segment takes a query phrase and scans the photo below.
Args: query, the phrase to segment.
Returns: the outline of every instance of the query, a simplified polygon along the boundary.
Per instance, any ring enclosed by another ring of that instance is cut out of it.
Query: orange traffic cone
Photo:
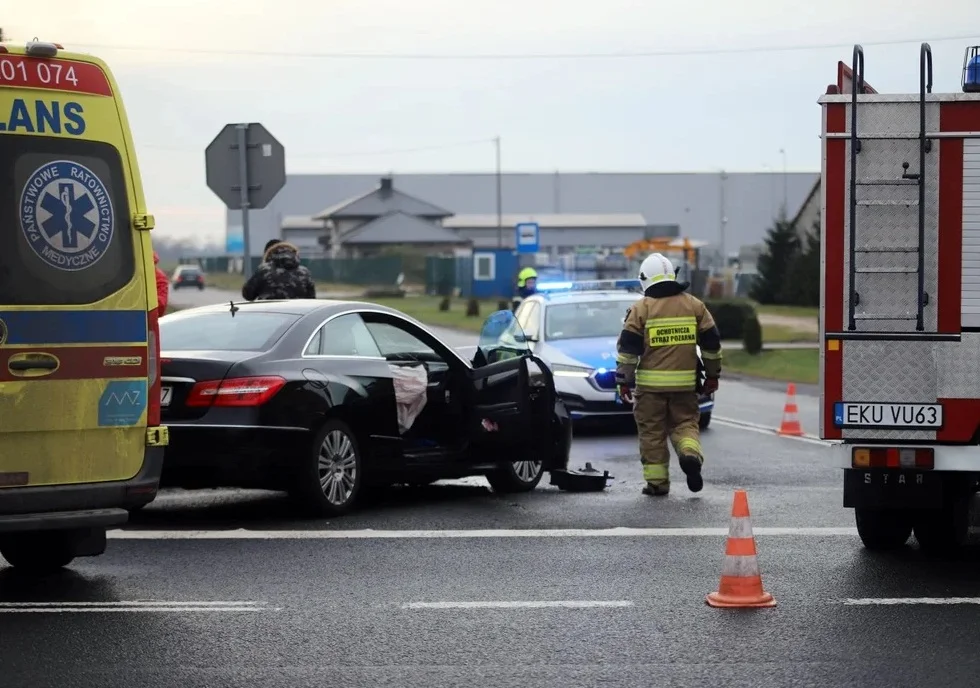
[[[724,608],[748,608],[771,607],[777,605],[772,595],[764,591],[757,560],[756,548],[750,520],[747,496],[745,490],[735,490],[729,533],[726,546],[726,555],[718,591],[707,595],[706,599],[708,606]]]
[[[795,383],[789,383],[787,389],[787,396],[784,408],[782,421],[777,433],[784,436],[794,436],[799,437],[804,435],[799,419],[796,398]]]

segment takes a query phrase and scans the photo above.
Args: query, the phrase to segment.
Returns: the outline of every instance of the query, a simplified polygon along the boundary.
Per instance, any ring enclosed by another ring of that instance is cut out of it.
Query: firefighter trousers
[[[697,392],[658,392],[635,390],[634,415],[638,431],[639,446],[644,480],[651,486],[669,487],[669,468],[670,454],[667,442],[668,436],[677,455],[696,457],[703,465],[703,457],[699,437],[699,401]]]

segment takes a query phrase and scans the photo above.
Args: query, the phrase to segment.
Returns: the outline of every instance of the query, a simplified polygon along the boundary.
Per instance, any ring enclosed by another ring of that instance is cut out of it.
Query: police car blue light
[[[599,291],[642,291],[640,281],[636,279],[619,279],[613,280],[563,281],[559,282],[537,283],[536,290],[541,293],[546,294]]]

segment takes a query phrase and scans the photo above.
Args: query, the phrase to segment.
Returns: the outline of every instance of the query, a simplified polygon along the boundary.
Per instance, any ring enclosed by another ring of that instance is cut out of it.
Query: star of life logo
[[[103,257],[112,239],[114,228],[114,215],[110,195],[105,185],[91,170],[81,164],[65,160],[46,163],[30,175],[21,195],[20,214],[22,230],[29,244],[38,257],[51,267],[66,271],[79,271],[91,267]]]

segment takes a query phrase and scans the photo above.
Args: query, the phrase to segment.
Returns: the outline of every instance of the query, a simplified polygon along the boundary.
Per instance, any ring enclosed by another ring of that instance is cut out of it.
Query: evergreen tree
[[[800,241],[794,226],[786,217],[783,211],[768,231],[765,241],[765,248],[758,261],[758,275],[752,286],[752,298],[762,304],[773,304],[784,303],[788,281],[793,278],[793,267],[800,252]]]
[[[820,252],[821,248],[820,231],[820,219],[817,218],[805,237],[801,251],[794,261],[785,285],[784,302],[790,304],[802,306],[819,306],[820,290]]]

